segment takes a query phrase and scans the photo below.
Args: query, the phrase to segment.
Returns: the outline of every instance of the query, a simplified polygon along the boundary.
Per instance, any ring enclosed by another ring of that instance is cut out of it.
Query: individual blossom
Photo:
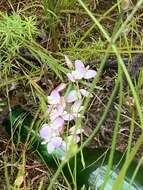
[[[67,76],[70,81],[75,82],[77,80],[79,80],[83,78],[86,79],[94,78],[96,75],[96,71],[91,69],[89,69],[89,66],[85,67],[82,61],[78,60],[76,60],[74,65],[75,69],[76,70],[74,70],[70,73],[67,74]]]
[[[42,127],[39,132],[41,138],[45,140],[48,139],[50,139],[53,135],[53,133],[51,127],[47,124],[43,124]]]
[[[47,124],[42,125],[42,127],[39,132],[41,138],[45,140],[44,141],[48,142],[52,137],[59,136],[60,134],[63,130],[64,124],[64,120],[62,118],[58,118],[56,119],[52,122]]]
[[[44,140],[43,143],[43,144],[47,144],[47,149],[49,154],[50,154],[57,148],[61,146],[62,142],[63,141],[61,137],[57,136],[59,135],[59,130],[58,132],[50,126],[48,124],[44,124],[41,129],[39,133],[41,138]],[[56,124],[59,125],[59,123]]]
[[[51,93],[50,96],[47,97],[48,101],[48,103],[53,105],[60,104],[61,104],[63,100],[63,96],[60,96],[60,93],[58,92],[60,92],[66,88],[66,84],[64,83],[62,83],[56,87]]]

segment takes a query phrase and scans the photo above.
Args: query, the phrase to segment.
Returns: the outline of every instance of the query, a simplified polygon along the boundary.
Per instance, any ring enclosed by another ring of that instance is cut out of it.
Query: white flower
[[[61,146],[62,142],[62,138],[60,137],[59,136],[63,128],[64,122],[65,121],[61,118],[56,119],[53,123],[50,124],[52,125],[44,124],[40,130],[40,136],[44,141],[43,140],[42,144],[47,144],[47,149],[49,154],[50,154],[57,148]]]
[[[73,82],[76,82],[74,81],[79,80],[83,78],[86,79],[94,78],[96,75],[96,71],[91,69],[89,69],[89,66],[85,67],[82,61],[78,60],[76,60],[75,63],[75,70],[74,70],[70,73],[67,74],[68,79]]]

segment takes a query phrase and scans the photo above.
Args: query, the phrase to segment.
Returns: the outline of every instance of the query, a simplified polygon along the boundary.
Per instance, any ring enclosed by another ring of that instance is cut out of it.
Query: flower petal
[[[78,100],[76,101],[75,101],[73,105],[71,107],[71,113],[77,113],[77,114],[82,110],[80,109],[84,107],[80,106],[82,105],[82,100]]]
[[[49,113],[50,120],[53,121],[54,120],[60,116],[61,116],[64,110],[64,107],[60,105],[56,105],[56,107],[52,108],[54,109],[50,111],[52,112]]]
[[[74,79],[74,80],[78,80],[82,79],[85,73],[84,72],[80,72],[77,70],[73,71],[71,72],[73,73],[71,73]]]
[[[78,95],[76,90],[71,90],[73,91],[70,91],[66,98],[66,101],[69,103],[73,102],[77,100],[78,100]]]
[[[64,124],[64,120],[61,118],[60,117],[56,118],[52,123],[52,126],[55,127],[63,126]]]
[[[50,139],[52,135],[52,131],[49,125],[48,124],[44,124],[40,130],[39,133],[40,133],[40,137],[46,139]]]
[[[59,117],[60,118],[56,118],[51,124],[52,125],[50,125],[57,135],[61,135],[59,134],[63,131],[64,123],[64,119]]]
[[[49,97],[48,95],[48,103],[51,104],[56,104],[60,103],[60,95],[58,91],[57,90],[53,90],[50,95]]]
[[[85,71],[85,67],[82,61],[80,60],[76,60],[75,63],[75,69],[79,71],[80,72],[84,72]]]
[[[62,138],[60,137],[56,137],[52,138],[51,144],[52,143],[56,149],[57,148],[60,146],[61,146],[62,142]]]
[[[55,90],[59,92],[65,89],[67,85],[64,83],[62,83],[56,87]]]
[[[51,154],[55,149],[55,147],[53,143],[51,141],[49,144],[48,142],[47,149],[49,154]]]
[[[74,77],[71,73],[67,73],[67,75],[68,79],[72,82],[75,82],[75,78]]]
[[[75,63],[75,72],[73,72],[74,77],[77,79],[82,79],[82,78],[84,75],[86,71],[85,67],[82,61],[78,60],[76,60]]]
[[[84,75],[84,79],[88,79],[93,78],[96,76],[97,72],[94,70],[87,70]]]
[[[85,97],[88,97],[90,94],[87,90],[83,89],[80,89],[80,93]]]

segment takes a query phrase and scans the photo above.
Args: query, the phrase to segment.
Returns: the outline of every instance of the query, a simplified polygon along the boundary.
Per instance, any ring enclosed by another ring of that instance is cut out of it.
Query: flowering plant
[[[96,75],[96,71],[91,69],[89,69],[89,66],[85,67],[83,63],[79,60],[76,60],[74,64],[71,62],[67,56],[65,56],[65,60],[68,67],[69,67],[70,71],[71,72],[67,73],[67,77],[69,81],[69,85],[62,83],[53,90],[52,90],[51,94],[47,97],[48,102],[47,111],[49,118],[47,119],[49,119],[47,123],[43,124],[39,132],[40,136],[43,140],[43,142],[42,143],[47,145],[47,149],[49,154],[54,153],[52,152],[58,148],[62,148],[65,152],[69,150],[71,143],[76,144],[80,141],[80,135],[83,131],[76,123],[77,118],[81,117],[81,111],[83,110],[83,106],[84,98],[85,97],[89,96],[91,94],[85,89],[81,88],[79,81],[85,79],[90,79],[95,77]],[[70,125],[74,123],[74,124],[71,128]],[[65,132],[65,128],[66,130],[66,135]]]

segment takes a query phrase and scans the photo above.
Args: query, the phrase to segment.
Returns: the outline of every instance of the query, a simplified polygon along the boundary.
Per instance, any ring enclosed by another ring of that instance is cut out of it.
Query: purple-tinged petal
[[[54,108],[53,105],[48,105],[47,112],[49,115],[50,111],[51,113]]]
[[[54,131],[57,135],[60,135],[60,132],[61,134],[64,128],[64,119],[59,117],[60,118],[57,118],[52,122],[50,126],[51,126]]]
[[[97,72],[94,70],[87,70],[84,75],[84,78],[87,79],[94,78],[96,76]]]
[[[59,92],[65,89],[67,85],[64,83],[62,83],[56,87],[55,90]]]
[[[69,103],[73,102],[77,100],[78,100],[78,94],[76,90],[71,90],[73,91],[70,91],[66,98],[66,101]]]
[[[56,137],[52,138],[52,141],[51,142],[54,146],[56,148],[60,147],[62,143],[62,138],[60,137]]]
[[[55,147],[53,143],[51,142],[49,142],[47,146],[48,153],[51,154],[55,149]]]
[[[84,72],[85,71],[85,67],[82,61],[80,60],[76,60],[75,63],[75,69],[79,71]]]
[[[75,82],[75,78],[74,77],[71,73],[67,73],[67,75],[68,79],[72,82]]]
[[[75,79],[82,79],[82,78],[84,75],[86,71],[85,67],[82,61],[78,60],[76,60],[75,63],[75,71],[73,71],[73,76],[74,74]]]
[[[49,97],[48,95],[48,103],[51,104],[59,104],[60,102],[60,95],[58,91],[57,90],[53,90],[50,95]]]
[[[64,110],[63,106],[60,105],[56,105],[56,106],[51,112],[49,116],[50,116],[50,120],[52,121],[59,117],[60,116],[61,116]]]
[[[82,79],[85,73],[84,72],[80,72],[77,70],[73,71],[71,72],[73,73],[71,73],[73,77],[75,80],[79,80]]]
[[[40,133],[40,137],[46,139],[50,139],[52,135],[52,131],[49,125],[48,124],[44,124],[40,130],[39,133]]]
[[[64,120],[61,118],[60,117],[56,118],[52,123],[51,125],[54,129],[54,127],[59,127],[64,125]]]

